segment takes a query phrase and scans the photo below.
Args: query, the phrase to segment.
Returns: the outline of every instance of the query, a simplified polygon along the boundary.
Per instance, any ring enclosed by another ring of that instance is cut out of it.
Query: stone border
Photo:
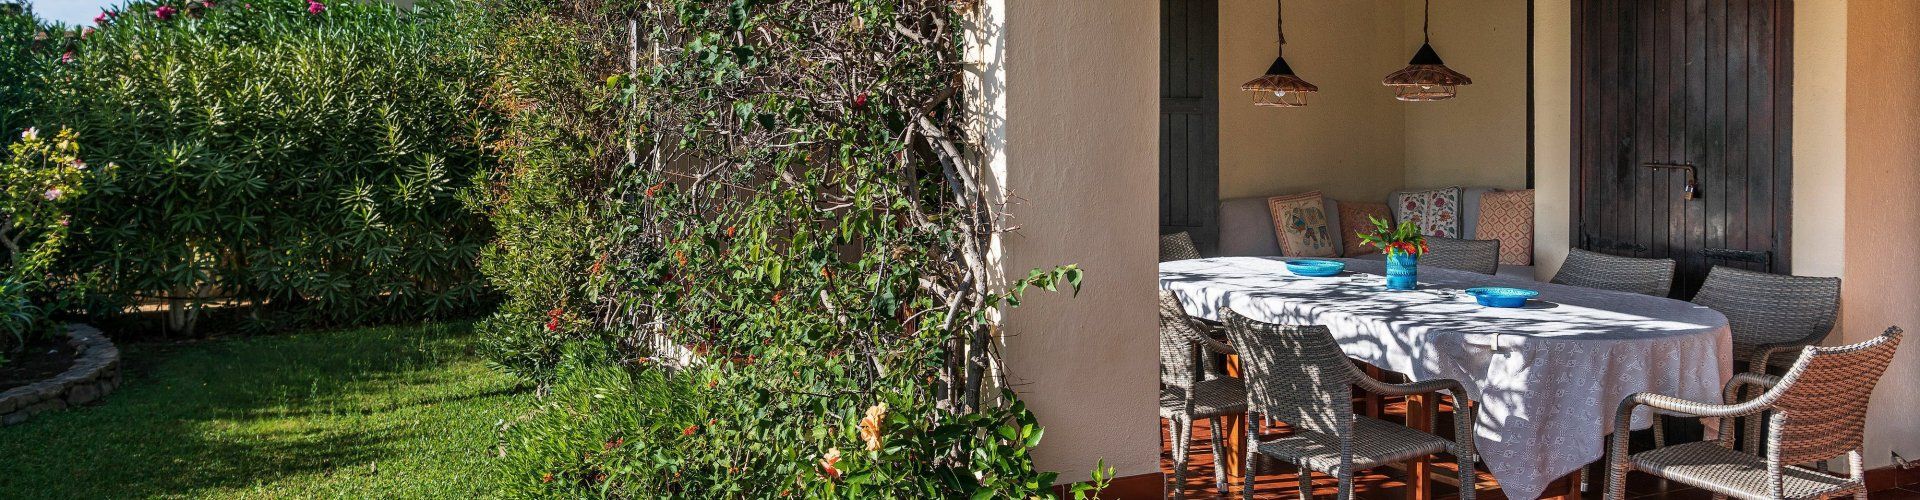
[[[97,401],[122,383],[119,367],[120,352],[101,332],[91,326],[80,324],[68,324],[68,345],[75,349],[76,356],[72,367],[58,376],[32,384],[11,389],[0,394],[0,427],[19,424],[40,413],[59,410]]]

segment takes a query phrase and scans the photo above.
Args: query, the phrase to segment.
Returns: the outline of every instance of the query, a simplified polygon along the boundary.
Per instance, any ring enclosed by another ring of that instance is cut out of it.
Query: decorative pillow
[[[1342,201],[1339,205],[1340,232],[1346,257],[1352,257],[1375,253],[1381,250],[1362,242],[1357,233],[1373,230],[1372,217],[1391,221],[1392,217],[1388,205],[1381,203],[1373,203]]]
[[[1424,191],[1413,191],[1401,193],[1397,203],[1398,222],[1411,221],[1425,235],[1460,239],[1459,202],[1461,190],[1458,186]]]
[[[1269,198],[1268,203],[1282,255],[1293,257],[1337,257],[1334,237],[1329,226],[1321,192],[1314,191],[1307,193]]]
[[[1525,190],[1486,192],[1481,198],[1475,239],[1496,239],[1501,241],[1499,263],[1506,265],[1531,265],[1534,221],[1534,190]]]

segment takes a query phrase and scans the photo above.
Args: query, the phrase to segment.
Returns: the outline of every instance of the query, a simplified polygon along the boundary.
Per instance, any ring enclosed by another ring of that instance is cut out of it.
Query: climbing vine
[[[1004,227],[1007,207],[984,190],[962,137],[960,20],[968,3],[939,0],[572,0],[555,4],[504,0],[493,3],[501,78],[490,101],[514,118],[500,146],[507,161],[488,200],[502,239],[486,268],[511,296],[509,306],[487,324],[500,364],[550,384],[554,397],[502,431],[503,451],[523,483],[534,490],[590,488],[639,496],[667,493],[694,496],[852,495],[861,496],[1052,495],[1054,475],[1036,470],[1030,453],[1044,434],[1031,413],[997,381],[993,348],[999,314],[1030,288],[1077,292],[1081,272],[1070,264],[1004,279],[988,258],[987,241]]]

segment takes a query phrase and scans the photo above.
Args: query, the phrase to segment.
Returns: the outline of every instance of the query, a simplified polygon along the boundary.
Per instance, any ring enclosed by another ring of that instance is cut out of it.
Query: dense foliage
[[[29,6],[15,3],[0,2],[0,137],[12,138],[30,125],[33,106],[42,99],[44,87],[43,76],[73,41],[70,35],[78,35],[44,25],[33,14]]]
[[[79,294],[73,276],[55,272],[55,265],[69,233],[71,208],[101,177],[98,172],[115,170],[111,164],[101,168],[92,168],[79,156],[78,137],[69,129],[45,135],[35,128],[27,128],[7,149],[5,156],[0,156],[0,334],[0,361],[4,361],[5,353],[24,345],[30,337],[52,333],[56,325],[50,318],[51,313],[64,309]]]
[[[469,313],[487,302],[486,286],[477,269],[478,254],[492,233],[459,197],[491,163],[483,148],[488,118],[474,110],[485,67],[472,51],[472,29],[454,4],[428,3],[406,12],[384,2],[322,2],[305,0],[195,1],[137,1],[102,16],[102,26],[80,37],[75,49],[50,70],[50,96],[35,114],[39,123],[69,126],[80,133],[91,161],[122,165],[121,171],[75,207],[72,270],[99,271],[98,290],[112,307],[164,298],[175,308],[170,327],[190,330],[198,307],[211,300],[237,299],[265,305],[255,326],[356,323],[419,319]]]
[[[1050,496],[1055,476],[1035,470],[1030,452],[1044,433],[1014,394],[995,389],[992,321],[1028,287],[1076,289],[1080,271],[1070,266],[1040,270],[1001,286],[985,260],[984,241],[1000,227],[999,205],[973,182],[978,170],[949,138],[960,134],[958,3],[938,0],[568,0],[492,0],[489,4],[496,81],[487,100],[511,122],[498,144],[503,163],[486,196],[501,238],[484,267],[510,301],[484,328],[495,361],[551,385],[551,397],[502,431],[506,480],[525,494],[716,497],[849,496],[859,497]]]

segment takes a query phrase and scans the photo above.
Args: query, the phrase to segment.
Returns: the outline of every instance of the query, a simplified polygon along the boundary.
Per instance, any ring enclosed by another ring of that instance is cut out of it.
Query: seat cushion
[[[1487,192],[1481,195],[1476,230],[1473,239],[1501,241],[1499,263],[1503,265],[1532,265],[1534,216],[1534,190],[1529,190]]]
[[[1457,238],[1462,238],[1461,215],[1461,187],[1448,187],[1437,189],[1396,193],[1393,199],[1393,208],[1397,223],[1402,222],[1412,222],[1424,235]]]
[[[1387,204],[1348,201],[1338,204],[1339,229],[1343,250],[1343,255],[1349,257],[1380,253],[1379,249],[1361,242],[1358,233],[1371,231],[1373,227],[1370,216],[1391,222],[1393,218]]]
[[[1338,257],[1338,237],[1334,235],[1335,228],[1329,227],[1329,216],[1326,212],[1324,199],[1318,191],[1268,198],[1269,207],[1282,256],[1292,257]]]
[[[1665,478],[1738,498],[1774,498],[1768,493],[1765,463],[1760,457],[1723,447],[1713,442],[1693,442],[1648,451],[1633,455],[1631,460],[1636,468]],[[1846,478],[1834,476],[1795,466],[1782,466],[1784,499],[1803,499],[1835,494],[1863,486]]]
[[[1354,415],[1353,466],[1358,470],[1448,451],[1451,441],[1401,425],[1359,415]],[[1284,437],[1259,443],[1257,449],[1260,453],[1285,461],[1301,465],[1311,470],[1332,474],[1336,472],[1340,462],[1338,437],[1295,427],[1293,433]]]
[[[1220,224],[1218,251],[1223,256],[1276,256],[1281,254],[1268,206],[1266,197],[1222,199],[1219,212]]]
[[[1243,380],[1238,378],[1218,378],[1194,383],[1194,399],[1191,413],[1193,417],[1199,418],[1242,413],[1246,412],[1246,388]],[[1186,390],[1178,387],[1162,387],[1160,399],[1161,417],[1168,418],[1179,416],[1183,407]]]

